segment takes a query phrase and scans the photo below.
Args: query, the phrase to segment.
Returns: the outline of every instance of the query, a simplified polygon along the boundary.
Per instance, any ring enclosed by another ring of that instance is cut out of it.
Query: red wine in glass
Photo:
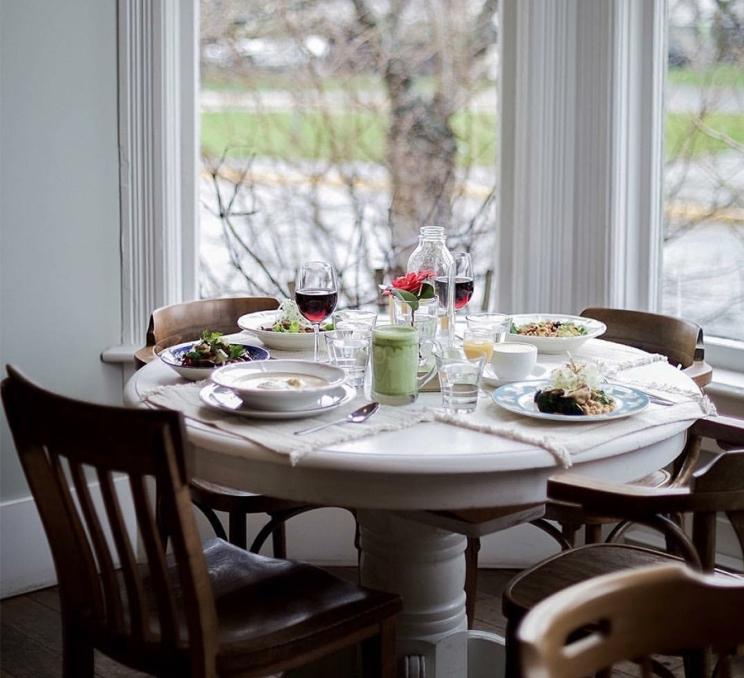
[[[474,282],[472,277],[466,277],[458,276],[455,280],[455,309],[458,310],[464,307],[469,303],[474,291]],[[446,307],[447,303],[447,290],[448,280],[446,276],[442,276],[435,279],[436,292],[442,305]]]
[[[338,288],[336,274],[332,265],[326,262],[318,261],[304,262],[298,271],[295,283],[295,301],[301,314],[312,323],[314,331],[314,361],[318,361],[320,323],[331,315],[336,306],[338,297]]]
[[[295,300],[302,315],[309,321],[316,324],[322,322],[332,314],[337,304],[338,293],[335,290],[307,288],[295,291]]]

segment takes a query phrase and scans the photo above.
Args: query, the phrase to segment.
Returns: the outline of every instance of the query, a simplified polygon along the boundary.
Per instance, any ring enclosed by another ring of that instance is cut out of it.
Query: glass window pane
[[[376,302],[376,269],[387,278],[406,263],[421,224],[432,223],[448,226],[450,249],[473,251],[476,287],[473,304],[480,304],[487,270],[492,267],[496,210],[497,0],[314,0],[233,0],[201,0],[201,141],[203,156],[201,186],[201,295],[239,293],[286,295],[300,261],[315,257],[333,262],[341,276],[341,306]]]
[[[695,321],[703,326],[707,335],[741,339],[744,334],[744,2],[704,0],[670,0],[666,108],[665,228],[662,311]]]

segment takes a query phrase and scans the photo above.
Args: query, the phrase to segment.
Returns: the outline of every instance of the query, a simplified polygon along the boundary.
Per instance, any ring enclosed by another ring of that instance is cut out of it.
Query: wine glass
[[[335,309],[337,303],[338,293],[336,274],[332,265],[322,261],[310,261],[302,264],[297,275],[295,289],[295,299],[300,313],[314,326],[314,360],[318,361],[319,327],[320,323],[329,317]]]
[[[457,252],[453,254],[455,269],[455,310],[459,310],[467,306],[474,292],[474,280],[471,255],[466,252]]]

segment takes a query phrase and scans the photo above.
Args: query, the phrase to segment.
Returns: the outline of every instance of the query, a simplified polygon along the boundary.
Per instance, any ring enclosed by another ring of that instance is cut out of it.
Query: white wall
[[[100,351],[120,342],[120,288],[117,102],[116,0],[0,0],[0,375],[8,363],[16,365],[33,378],[55,390],[82,398],[119,403],[122,385],[120,369],[99,362]],[[3,575],[7,574],[5,557],[17,551],[33,520],[33,504],[23,499],[29,494],[4,419],[0,416],[0,529]],[[46,544],[40,543],[37,553],[43,554]]]

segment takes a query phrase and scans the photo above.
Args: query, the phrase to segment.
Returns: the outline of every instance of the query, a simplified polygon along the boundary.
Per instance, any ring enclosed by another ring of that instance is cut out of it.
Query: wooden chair
[[[671,364],[681,367],[701,388],[712,380],[712,370],[704,360],[703,331],[694,323],[670,316],[634,311],[603,308],[585,308],[581,315],[599,320],[607,325],[607,333],[601,338],[666,356]],[[601,538],[602,526],[615,521],[605,516],[588,514],[582,506],[561,502],[551,501],[546,503],[544,517],[531,523],[555,539],[563,550],[574,546],[577,532],[584,526],[584,543],[597,543]],[[700,440],[691,436],[686,447],[673,471],[661,470],[636,480],[633,484],[651,487],[662,487],[687,475],[696,462]],[[472,628],[476,595],[478,552],[481,544],[477,538],[469,538],[467,551],[466,592],[467,597],[469,627]],[[558,533],[549,521],[560,523],[562,534]]]
[[[184,457],[186,439],[182,416],[178,412],[128,409],[85,403],[52,394],[29,382],[10,366],[2,387],[2,398],[18,453],[49,541],[59,582],[63,624],[64,678],[84,678],[94,676],[94,648],[133,668],[159,676],[210,678],[218,676],[262,676],[298,666],[347,646],[362,644],[364,664],[370,676],[394,677],[394,618],[401,605],[399,597],[358,587],[309,565],[259,556],[216,539],[201,544],[192,513]],[[132,494],[138,532],[147,562],[138,564],[113,476],[123,475]],[[167,559],[147,490],[154,482],[161,496],[173,553]],[[90,470],[100,485],[105,511],[93,503],[86,475]],[[69,490],[68,472],[77,497]]]
[[[716,674],[722,678],[731,676],[729,655],[744,638],[744,580],[700,575],[679,564],[668,564],[605,575],[570,587],[541,601],[525,618],[518,632],[519,653],[526,678],[572,678],[600,673],[607,676],[614,663],[624,660],[640,661],[643,678],[652,675],[651,654],[669,654],[712,647],[720,656]]]
[[[625,525],[618,526],[608,538],[609,543],[588,545],[560,553],[517,575],[507,586],[502,601],[504,614],[507,620],[507,675],[518,675],[513,648],[516,630],[524,616],[542,600],[567,587],[594,577],[627,568],[679,561],[681,557],[696,569],[713,572],[715,564],[715,521],[717,512],[725,512],[737,535],[744,554],[744,450],[722,452],[706,466],[695,472],[686,486],[655,488],[604,483],[573,474],[564,474],[549,481],[548,492],[550,498],[579,504],[592,513],[610,516],[616,521],[629,521],[660,530],[677,555],[617,543],[625,529]],[[735,445],[744,448],[744,420],[723,419],[702,420],[693,427],[693,434],[711,436],[728,446]],[[692,541],[687,537],[676,520],[669,517],[692,513]],[[699,666],[688,669],[692,675],[699,675]]]
[[[317,507],[296,502],[241,491],[194,478],[190,486],[192,501],[206,517],[218,537],[242,548],[247,548],[247,516],[253,514],[268,514],[269,521],[252,542],[249,550],[258,553],[267,537],[271,536],[274,557],[286,558],[286,520],[294,516]],[[194,301],[171,305],[157,309],[151,314],[145,346],[136,353],[136,362],[140,367],[155,358],[154,347],[161,343],[176,343],[198,338],[205,328],[231,334],[237,330],[237,321],[240,316],[254,312],[278,309],[279,302],[273,297],[230,297]],[[228,513],[228,532],[226,533],[215,511]]]
[[[667,357],[670,363],[681,368],[701,389],[712,381],[712,369],[705,361],[702,327],[692,322],[671,316],[630,310],[591,307],[583,310],[581,315],[601,321],[607,325],[607,331],[602,339],[638,348],[651,353],[658,353]]]

